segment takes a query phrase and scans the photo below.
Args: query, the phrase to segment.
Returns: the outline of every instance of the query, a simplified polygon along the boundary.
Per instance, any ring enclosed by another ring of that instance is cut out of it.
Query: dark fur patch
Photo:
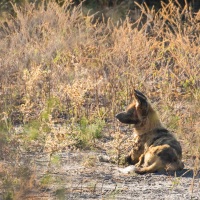
[[[167,129],[157,129],[155,136],[154,136],[150,145],[155,146],[157,146],[167,144],[170,146],[174,149],[175,149],[178,155],[182,155],[182,149],[180,144],[174,137]]]
[[[168,163],[173,163],[178,161],[178,160],[177,156],[172,148],[165,148],[167,149],[163,149],[159,154],[158,152],[158,156],[162,159],[163,162]]]
[[[125,162],[132,165],[133,164],[135,164],[135,161],[134,163],[130,155],[126,157],[125,158]]]
[[[134,119],[132,116],[132,113],[128,112],[124,112],[117,114],[116,117],[120,122],[127,124],[138,124],[140,121],[138,119]]]

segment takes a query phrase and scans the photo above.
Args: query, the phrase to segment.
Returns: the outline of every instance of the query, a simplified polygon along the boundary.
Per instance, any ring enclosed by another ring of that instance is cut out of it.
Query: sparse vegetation
[[[50,174],[44,175],[38,183],[34,174],[36,170],[35,159],[31,160],[34,155],[42,153],[50,154],[50,162],[55,166],[62,164],[61,158],[53,153],[59,153],[64,151],[94,149],[102,143],[104,136],[111,138],[103,147],[109,153],[117,155],[116,162],[120,164],[126,144],[126,137],[119,127],[114,118],[115,114],[129,104],[135,87],[151,97],[152,104],[159,110],[160,116],[165,125],[170,128],[181,141],[185,161],[193,160],[192,168],[198,173],[200,156],[200,128],[199,124],[200,102],[200,53],[199,49],[200,41],[200,12],[193,16],[186,8],[181,10],[170,1],[169,5],[162,3],[162,8],[157,12],[144,6],[140,7],[142,15],[149,19],[145,23],[142,17],[134,25],[128,17],[123,22],[113,25],[112,20],[108,20],[107,23],[94,21],[92,16],[83,14],[81,5],[74,6],[67,0],[61,7],[56,2],[49,2],[47,6],[43,5],[37,7],[33,4],[25,4],[24,7],[12,6],[16,16],[12,18],[4,18],[0,23],[0,120],[0,178],[0,199],[20,199],[34,188],[40,188],[55,182]],[[66,192],[60,185],[55,194],[62,199]],[[86,162],[87,167],[93,165],[93,157]],[[25,154],[30,155],[28,159]]]

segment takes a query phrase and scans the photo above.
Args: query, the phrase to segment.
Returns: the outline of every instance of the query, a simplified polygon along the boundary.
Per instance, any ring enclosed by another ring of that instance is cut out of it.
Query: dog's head
[[[134,90],[134,101],[130,104],[125,112],[122,112],[116,115],[116,118],[121,122],[127,124],[131,124],[138,125],[146,119],[144,118],[147,118],[150,106],[147,99],[142,93],[137,90]]]

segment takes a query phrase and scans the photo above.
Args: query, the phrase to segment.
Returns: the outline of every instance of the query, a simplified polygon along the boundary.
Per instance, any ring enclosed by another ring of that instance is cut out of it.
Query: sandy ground
[[[53,158],[59,157],[59,162],[49,162],[49,154],[30,155],[26,154],[27,157],[33,157],[32,164],[37,175],[36,180],[40,182],[40,187],[27,193],[25,199],[35,199],[33,200],[41,199],[45,200],[64,199],[68,200],[75,199],[118,199],[122,200],[135,199],[148,200],[152,199],[167,200],[186,200],[191,199],[196,200],[200,199],[200,175],[199,171],[195,178],[192,170],[187,170],[187,164],[185,169],[174,174],[158,173],[142,175],[133,174],[124,174],[120,173],[117,166],[111,163],[101,162],[97,159],[101,152],[84,151],[86,152],[56,153]]]
[[[134,173],[128,174],[122,174],[118,169],[123,167],[113,163],[100,161],[99,156],[105,156],[108,151],[112,150],[114,144],[107,145],[114,140],[103,138],[98,143],[100,147],[92,150],[70,150],[64,149],[60,152],[48,153],[44,151],[43,145],[36,145],[34,149],[34,145],[29,145],[30,151],[20,151],[19,158],[15,158],[7,165],[8,161],[2,160],[0,162],[0,176],[1,174],[1,169],[6,172],[6,167],[14,163],[16,159],[19,169],[22,169],[20,176],[25,175],[25,185],[20,187],[23,198],[19,199],[32,200],[59,200],[100,199],[105,200],[109,199],[128,200],[184,200],[200,200],[200,171],[194,171],[193,168],[194,165],[193,160],[186,160],[184,170],[169,174],[165,173],[156,173],[140,175]],[[3,195],[6,188],[1,188],[1,178],[0,181],[0,200],[3,200]],[[27,167],[29,171],[31,168],[31,176],[27,179],[26,173],[22,171]],[[57,142],[54,137],[55,145]],[[14,164],[12,169],[16,168]],[[13,172],[14,176],[18,175]],[[11,183],[15,183],[13,179]],[[64,142],[63,146],[66,146]],[[22,147],[24,146],[22,142]]]

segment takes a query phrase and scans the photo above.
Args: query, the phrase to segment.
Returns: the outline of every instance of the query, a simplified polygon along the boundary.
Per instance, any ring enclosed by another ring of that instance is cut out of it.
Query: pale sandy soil
[[[118,199],[124,200],[133,199],[139,199],[143,200],[148,199],[179,200],[186,199],[184,200],[192,199],[196,200],[200,199],[200,172],[195,178],[193,172],[193,171],[185,169],[182,171],[175,174],[164,174],[159,173],[142,175],[132,174],[125,175],[118,172],[116,165],[110,163],[100,162],[96,159],[100,153],[98,152],[84,151],[86,152],[80,152],[68,153],[64,152],[56,155],[60,158],[59,164],[49,164],[49,154],[27,155],[24,156],[32,157],[35,170],[37,176],[35,177],[36,181],[44,179],[44,177],[48,175],[50,179],[47,185],[43,185],[36,189],[28,192],[25,199],[42,199],[46,200],[61,199]]]

